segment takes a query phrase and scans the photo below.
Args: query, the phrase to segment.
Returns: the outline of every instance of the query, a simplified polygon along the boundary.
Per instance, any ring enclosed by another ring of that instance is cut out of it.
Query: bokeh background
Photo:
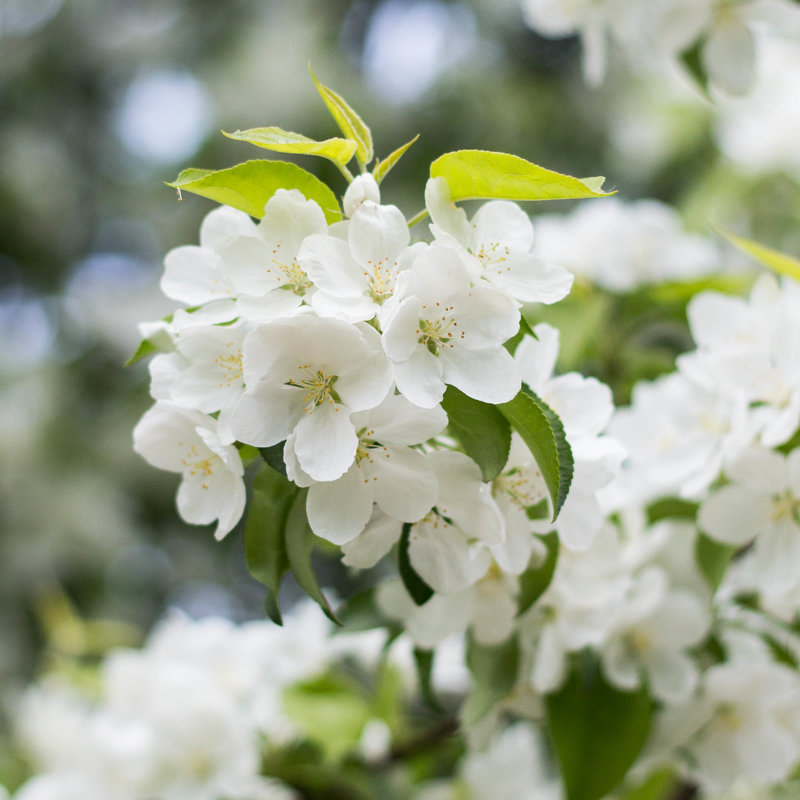
[[[6,699],[48,663],[63,656],[94,657],[111,645],[137,641],[168,606],[177,606],[196,616],[217,613],[239,620],[261,616],[262,592],[245,570],[240,527],[218,544],[210,530],[183,525],[173,508],[178,476],[157,471],[140,460],[131,449],[131,429],[149,405],[147,365],[122,366],[138,345],[137,322],[159,318],[174,306],[157,289],[164,252],[196,241],[200,219],[214,204],[164,187],[184,167],[222,168],[266,153],[222,137],[223,131],[273,124],[320,139],[338,134],[308,75],[308,62],[322,81],[345,96],[372,128],[378,156],[384,156],[419,133],[421,137],[383,185],[384,201],[397,203],[409,217],[421,208],[429,161],[450,149],[481,148],[513,153],[574,176],[605,175],[624,201],[654,198],[678,208],[687,231],[714,238],[710,225],[724,225],[794,254],[800,253],[800,93],[800,58],[795,44],[766,65],[765,90],[743,100],[707,99],[686,74],[644,75],[612,59],[608,77],[599,89],[583,85],[578,39],[545,40],[526,27],[516,0],[230,0],[0,0],[0,679]],[[608,380],[623,403],[635,378],[671,368],[673,355],[690,345],[680,319],[655,313],[644,295],[627,335],[661,357],[637,361],[635,345],[623,362],[612,330],[615,306],[581,308],[579,299],[565,311],[583,320],[581,338],[565,348],[570,364]],[[343,194],[344,180],[327,162],[299,161]],[[329,586],[344,586],[341,567],[321,564]],[[528,208],[535,214],[567,213],[571,205],[547,203]],[[724,250],[724,260],[736,266],[735,254]]]

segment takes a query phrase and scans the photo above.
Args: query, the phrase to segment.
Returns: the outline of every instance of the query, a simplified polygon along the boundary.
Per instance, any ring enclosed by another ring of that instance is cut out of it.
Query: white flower
[[[194,524],[206,524],[218,519],[215,535],[219,540],[231,530],[243,513],[245,504],[245,493],[242,462],[235,447],[222,443],[218,435],[216,419],[202,413],[159,402],[142,417],[133,432],[134,449],[152,465],[158,468],[183,474],[176,498],[178,511],[183,519]]]
[[[649,567],[639,574],[622,604],[612,615],[608,637],[601,650],[603,669],[610,682],[623,690],[631,690],[641,685],[644,671],[653,696],[667,703],[673,704],[685,701],[695,688],[699,673],[698,667],[685,651],[700,642],[707,633],[710,623],[708,611],[699,598],[686,590],[668,590],[665,572],[656,567]]]
[[[220,299],[235,299],[238,292],[219,251],[220,247],[233,237],[251,235],[255,225],[247,214],[222,205],[205,216],[200,229],[200,246],[184,246],[171,250],[165,257],[165,272],[161,281],[161,288],[166,296],[184,303],[189,306],[196,306]]]
[[[518,331],[520,315],[515,302],[505,293],[479,280],[455,249],[434,244],[418,257],[411,268],[401,274],[395,296],[382,307],[383,347],[393,363],[394,376],[399,390],[412,402],[423,407],[433,407],[442,400],[446,384],[452,384],[471,397],[490,403],[501,403],[511,400],[520,389],[518,371],[512,358],[502,345]]]
[[[327,482],[316,482],[306,475],[294,458],[294,432],[287,440],[287,476],[299,486],[309,486],[307,505],[309,523],[316,534],[337,544],[344,544],[362,532],[370,518],[375,502],[387,515],[404,522],[415,522],[424,516],[436,502],[438,489],[435,473],[426,455],[411,447],[426,441],[441,432],[448,422],[442,408],[422,409],[413,405],[400,395],[390,395],[373,410],[353,414],[351,419],[359,438],[354,462],[340,478]]]
[[[216,247],[227,274],[235,286],[238,298],[237,309],[247,319],[266,320],[292,313],[313,289],[312,282],[297,258],[303,240],[312,235],[324,233],[327,229],[324,215],[318,204],[305,198],[298,190],[278,189],[268,202],[262,220],[246,234],[226,239]]]
[[[151,375],[154,381],[150,391],[156,399],[168,399],[180,406],[208,413],[219,412],[217,433],[225,443],[232,443],[235,438],[230,430],[230,414],[244,390],[242,355],[242,341],[250,329],[247,325],[233,324],[218,326],[193,326],[182,331],[176,338],[177,353],[159,356],[151,362]]]
[[[733,661],[712,667],[706,672],[702,694],[693,703],[689,711],[684,707],[675,707],[664,722],[668,725],[679,715],[696,719],[696,731],[683,746],[695,763],[694,776],[704,789],[720,791],[730,786],[737,777],[745,776],[766,784],[784,780],[800,755],[800,744],[798,740],[797,719],[800,708],[800,688],[797,675],[786,667],[776,664]]]
[[[485,574],[491,563],[489,547],[501,544],[505,538],[505,520],[492,497],[490,485],[483,482],[479,469],[473,460],[461,453],[453,451],[437,451],[427,456],[435,472],[438,489],[435,508],[411,526],[408,553],[413,568],[432,589],[443,594],[451,594],[472,584]],[[377,514],[364,531],[343,547],[344,563],[364,568],[374,565],[400,537],[402,525]]]
[[[573,277],[563,268],[542,260],[530,252],[534,237],[533,227],[528,216],[515,202],[497,200],[483,204],[469,223],[463,210],[456,207],[450,200],[450,190],[444,177],[428,179],[425,191],[426,205],[433,221],[430,227],[437,240],[444,244],[463,248],[477,263],[477,268],[483,277],[519,301],[525,303],[539,302],[550,304],[562,299],[569,293]]]
[[[536,218],[537,234],[534,251],[545,260],[556,260],[573,273],[614,292],[628,292],[639,286],[671,280],[688,279],[721,269],[721,257],[718,249],[709,238],[686,232],[674,208],[654,200],[642,200],[626,203],[616,197],[580,203],[565,215],[549,214]]]
[[[358,436],[350,416],[352,412],[374,408],[386,397],[391,386],[391,368],[381,349],[379,335],[375,329],[363,324],[355,326],[334,319],[321,319],[311,312],[264,324],[247,336],[242,347],[246,389],[232,415],[232,430],[240,441],[261,447],[277,444],[294,432],[291,447],[302,470],[316,481],[332,481],[343,475],[354,461],[358,446]]]
[[[800,449],[795,449],[787,456],[766,449],[755,449],[747,452],[725,471],[732,482],[716,490],[703,502],[698,513],[698,525],[710,536],[719,541],[743,547],[754,539],[756,580],[773,591],[787,590],[800,585]]]
[[[298,260],[319,289],[312,299],[312,306],[322,316],[333,316],[351,322],[365,321],[373,318],[381,306],[393,293],[398,274],[408,268],[418,253],[426,247],[422,242],[409,247],[410,233],[404,216],[396,206],[382,206],[365,199],[353,213],[352,217],[346,225],[346,239],[337,236],[316,234],[305,240],[298,255]]]
[[[366,201],[376,204],[380,204],[380,189],[373,175],[366,173],[355,177],[346,190],[343,200],[343,205],[345,213],[348,218],[352,218],[355,213],[362,203]]]

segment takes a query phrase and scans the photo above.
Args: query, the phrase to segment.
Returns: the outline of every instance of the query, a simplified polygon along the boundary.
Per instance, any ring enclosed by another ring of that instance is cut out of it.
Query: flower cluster
[[[734,0],[654,0],[645,4],[629,0],[612,0],[568,2],[564,0],[521,0],[525,23],[544,36],[555,37],[579,35],[583,46],[584,72],[587,81],[596,84],[602,80],[606,71],[608,45],[612,44],[634,65],[681,61],[697,50],[697,59],[709,83],[729,94],[740,95],[749,91],[754,81],[759,45],[759,34],[798,36],[800,32],[800,13],[790,0]]]
[[[134,429],[134,448],[155,466],[181,474],[177,508],[187,522],[216,523],[218,538],[232,530],[250,502],[244,537],[250,571],[268,588],[267,611],[280,621],[277,591],[287,569],[330,616],[348,619],[356,601],[331,609],[311,569],[312,533],[340,548],[345,566],[371,572],[366,614],[375,626],[396,630],[398,646],[413,649],[423,691],[446,653],[470,676],[460,715],[469,728],[470,751],[454,780],[424,789],[424,797],[481,796],[503,741],[513,750],[537,748],[529,727],[504,728],[504,711],[544,729],[552,739],[562,781],[533,768],[507,777],[516,797],[535,779],[544,794],[573,796],[586,771],[599,781],[591,800],[666,770],[675,784],[695,787],[706,795],[746,785],[768,788],[787,780],[800,756],[800,732],[792,715],[800,694],[800,640],[795,628],[800,587],[800,466],[795,447],[800,426],[800,287],[764,275],[747,300],[708,290],[695,295],[685,309],[696,348],[678,357],[677,370],[634,386],[631,406],[614,410],[611,389],[598,379],[557,369],[562,332],[538,316],[567,295],[573,282],[569,267],[615,294],[611,308],[624,310],[626,293],[670,281],[706,276],[719,267],[719,252],[709,241],[684,233],[672,211],[653,202],[580,208],[567,220],[543,219],[543,240],[534,247],[533,224],[514,199],[599,196],[597,179],[570,179],[505,154],[461,150],[434,161],[425,194],[429,239],[411,243],[411,224],[397,207],[381,203],[379,180],[391,166],[365,172],[372,153],[360,120],[337,99],[333,112],[348,139],[319,143],[276,129],[254,129],[234,136],[266,147],[327,148],[331,159],[358,156],[363,173],[349,183],[341,214],[308,178],[208,214],[198,244],[168,253],[161,289],[186,307],[142,330],[156,354],[150,366],[155,404]],[[235,177],[236,194],[263,169],[284,177],[276,162],[248,162]],[[191,172],[174,184],[203,194],[208,179]],[[579,727],[593,746],[582,754],[568,732]],[[489,199],[470,216],[455,203],[468,198]],[[630,746],[603,739],[608,725]],[[227,192],[230,172],[213,176]]]
[[[285,697],[296,686],[322,675],[344,657],[365,667],[375,664],[382,638],[367,634],[329,639],[330,625],[308,604],[295,609],[283,629],[262,621],[237,626],[224,619],[210,618],[197,622],[175,612],[156,628],[142,650],[113,650],[102,663],[93,694],[57,675],[27,690],[20,702],[15,733],[22,751],[38,773],[14,793],[15,800],[77,799],[138,800],[147,796],[161,800],[216,800],[220,797],[242,800],[295,800],[299,796],[282,781],[262,775],[263,754],[303,737],[303,726],[290,715]]]
[[[455,454],[429,452],[421,446],[442,432],[448,419],[441,406],[446,384],[485,404],[510,402],[521,389],[522,366],[502,345],[520,329],[520,302],[554,302],[569,293],[571,274],[530,254],[534,229],[518,205],[503,200],[486,203],[470,220],[450,203],[444,179],[431,179],[426,192],[435,240],[410,244],[409,226],[397,207],[379,204],[379,187],[371,175],[355,178],[343,200],[350,219],[327,226],[321,207],[295,190],[278,190],[267,203],[260,223],[229,207],[211,211],[201,225],[200,245],[177,248],[166,256],[163,292],[188,306],[166,321],[145,326],[146,335],[159,338],[164,351],[151,361],[152,392],[157,402],[136,427],[133,446],[153,465],[183,474],[176,502],[183,518],[196,524],[217,520],[217,537],[223,537],[239,520],[246,504],[240,445],[266,448],[281,445],[288,478],[308,490],[307,514],[314,533],[342,546],[362,535],[376,508],[400,524],[423,519],[467,468]],[[504,526],[499,517],[486,534],[495,545],[504,542]]]

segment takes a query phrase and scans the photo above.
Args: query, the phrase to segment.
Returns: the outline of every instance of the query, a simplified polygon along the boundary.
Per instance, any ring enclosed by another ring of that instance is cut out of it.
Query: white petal
[[[425,189],[425,204],[433,222],[444,231],[452,236],[461,244],[466,247],[470,240],[471,229],[464,211],[452,203],[450,190],[446,180],[442,177],[428,179]]]
[[[302,407],[298,402],[298,389],[281,385],[275,386],[266,382],[262,382],[248,388],[237,403],[232,412],[230,423],[231,430],[239,441],[259,447],[267,447],[278,443],[288,436],[302,412]]]
[[[437,499],[438,487],[435,474],[425,455],[418,451],[403,447],[384,447],[371,450],[372,462],[368,470],[373,477],[372,483],[375,501],[389,515],[404,522],[414,522],[422,518],[433,506]]]
[[[470,350],[457,348],[443,350],[440,357],[445,382],[453,385],[469,396],[487,403],[497,404],[512,400],[522,387],[516,362],[504,347],[478,350]]]
[[[528,216],[517,203],[509,201],[497,200],[484,203],[472,217],[472,234],[471,241],[473,253],[479,251],[482,247],[488,250],[494,246],[505,247],[512,251],[528,252],[533,244],[533,227]]]
[[[391,548],[400,538],[402,527],[400,522],[389,517],[378,510],[373,516],[362,533],[342,547],[343,556],[342,561],[346,565],[364,569],[370,568],[389,552]]]
[[[215,249],[217,245],[231,237],[240,236],[255,235],[256,225],[246,213],[227,206],[220,206],[207,214],[201,223],[199,239],[201,247]]]
[[[396,206],[380,206],[368,201],[362,204],[351,219],[348,235],[351,251],[357,262],[366,267],[377,264],[384,260],[391,262],[410,242],[410,233],[404,216]]]
[[[264,214],[258,226],[258,234],[273,247],[277,246],[282,256],[289,259],[295,256],[302,241],[309,236],[326,232],[327,225],[323,211],[316,202],[309,200],[298,190],[278,189],[266,204]]]
[[[728,22],[720,23],[713,27],[702,51],[702,58],[712,83],[732,95],[741,95],[747,93],[753,84],[755,72],[755,43],[753,35],[746,25],[734,18]]]
[[[368,289],[363,273],[363,268],[353,259],[348,243],[328,235],[315,235],[303,242],[298,254],[298,260],[314,283],[329,294],[342,297],[359,296]]]
[[[441,376],[442,368],[440,360],[424,348],[418,347],[407,360],[392,363],[394,378],[398,389],[411,403],[424,408],[433,408],[441,402],[445,389],[445,384]]]
[[[218,258],[211,252],[196,246],[184,246],[169,251],[165,257],[164,263],[165,271],[160,283],[161,289],[166,296],[191,306],[200,305],[215,299],[233,296],[232,285],[220,275]]]
[[[412,445],[422,443],[439,434],[446,427],[448,420],[447,415],[439,405],[425,410],[411,403],[403,395],[391,394],[379,406],[371,411],[364,423],[375,433],[370,437],[384,445]]]
[[[336,544],[341,545],[351,540],[363,531],[372,513],[373,501],[372,485],[365,478],[364,471],[353,465],[343,476],[334,481],[314,483],[309,489],[307,501],[307,508],[309,523],[315,534]]]
[[[702,503],[698,513],[698,526],[711,537],[719,541],[736,545],[742,545],[750,541],[760,533],[765,530],[769,523],[770,504],[768,498],[753,495],[744,491],[740,485],[732,484],[723,487],[712,494]]]
[[[358,439],[345,407],[331,403],[322,403],[314,408],[313,412],[302,417],[294,429],[295,437],[294,449],[300,466],[309,476],[318,481],[332,481],[343,475],[353,462],[358,444]]]
[[[487,570],[491,561],[488,551],[469,546],[463,533],[457,528],[438,519],[435,523],[424,522],[415,524],[411,530],[409,546],[409,556],[412,566],[427,584],[436,591],[446,595],[451,594],[476,582]]]

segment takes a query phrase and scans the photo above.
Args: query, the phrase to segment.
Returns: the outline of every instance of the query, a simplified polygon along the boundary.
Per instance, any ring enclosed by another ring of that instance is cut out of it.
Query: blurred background
[[[146,364],[122,367],[138,343],[137,321],[157,319],[174,308],[158,290],[163,255],[174,246],[196,243],[199,223],[213,203],[163,186],[187,166],[217,169],[270,154],[224,138],[219,132],[273,124],[320,139],[338,134],[308,75],[308,62],[322,82],[342,93],[373,129],[377,155],[383,157],[419,133],[420,139],[383,185],[383,197],[410,216],[421,209],[429,162],[444,152],[466,147],[506,151],[573,176],[605,175],[624,203],[649,198],[673,205],[687,234],[702,236],[720,248],[719,265],[737,263],[709,229],[721,224],[794,254],[800,253],[800,148],[800,55],[795,44],[764,63],[763,87],[744,99],[708,99],[684,73],[645,75],[613,60],[604,84],[591,90],[582,81],[578,38],[544,39],[525,26],[517,0],[230,0],[0,0],[0,683],[11,689],[26,682],[47,661],[66,655],[92,658],[110,645],[137,641],[167,606],[179,606],[197,617],[216,612],[238,620],[262,616],[260,587],[246,574],[240,527],[218,544],[209,530],[183,525],[173,508],[178,476],[153,470],[131,451],[131,429],[150,404]],[[654,311],[646,292],[627,302],[629,353],[622,362],[612,321],[619,317],[619,299],[607,294],[600,305],[579,288],[573,302],[553,314],[563,329],[571,317],[584,321],[565,348],[565,368],[579,368],[608,380],[623,403],[635,378],[671,369],[674,354],[690,346],[679,312]],[[345,181],[327,162],[299,160],[342,195]],[[568,213],[570,203],[527,206],[535,216]],[[342,570],[330,563],[327,582],[336,587]],[[651,355],[637,361],[636,343]]]

